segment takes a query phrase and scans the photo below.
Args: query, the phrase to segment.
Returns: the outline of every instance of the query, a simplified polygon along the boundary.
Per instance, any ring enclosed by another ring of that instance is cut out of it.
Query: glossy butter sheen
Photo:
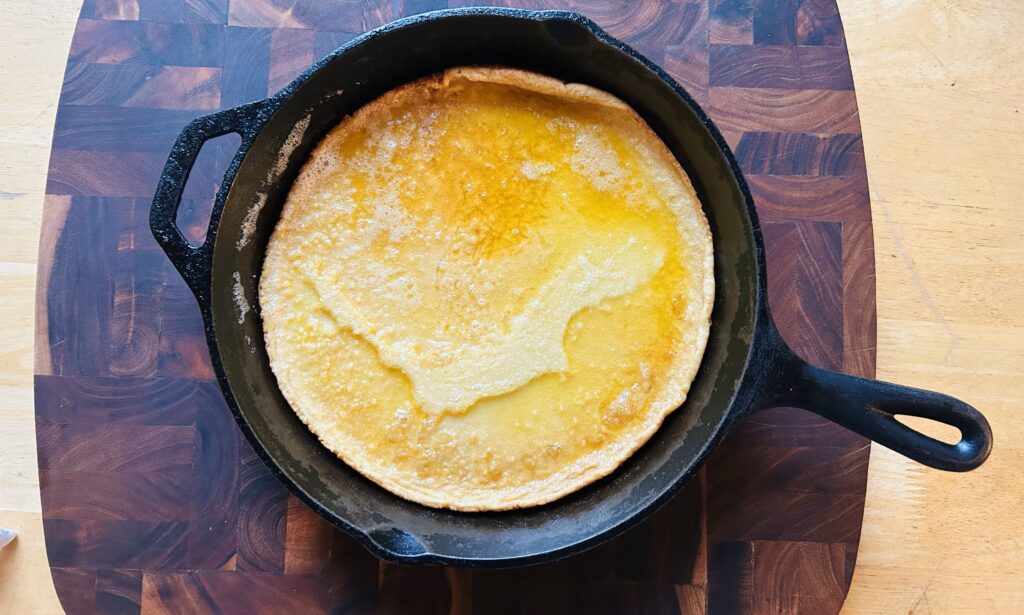
[[[606,475],[651,435],[666,414],[682,402],[704,348],[712,291],[710,236],[691,186],[665,147],[628,107],[602,92],[519,71],[483,68],[454,70],[392,91],[347,119],[322,141],[296,181],[269,247],[259,294],[271,364],[289,403],[325,445],[362,473],[398,494],[428,505],[465,510],[504,509],[547,502]]]

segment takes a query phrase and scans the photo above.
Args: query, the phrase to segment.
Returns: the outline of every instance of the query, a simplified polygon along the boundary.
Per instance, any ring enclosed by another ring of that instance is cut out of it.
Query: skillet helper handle
[[[940,393],[834,372],[811,365],[796,356],[779,338],[782,368],[776,393],[770,405],[791,406],[811,411],[921,463],[942,470],[963,472],[975,469],[985,461],[991,451],[993,435],[988,422],[979,411],[962,401]],[[960,431],[961,439],[955,444],[946,443],[924,434],[898,421],[896,415],[923,417],[952,426]]]
[[[225,134],[238,133],[242,139],[235,161],[240,160],[262,128],[266,118],[276,106],[275,99],[264,99],[197,118],[188,124],[179,135],[171,150],[158,184],[150,210],[150,227],[155,238],[197,297],[204,297],[209,290],[213,246],[220,210],[231,178],[227,175],[217,197],[204,243],[198,246],[191,246],[175,223],[183,191],[198,154],[206,141]]]

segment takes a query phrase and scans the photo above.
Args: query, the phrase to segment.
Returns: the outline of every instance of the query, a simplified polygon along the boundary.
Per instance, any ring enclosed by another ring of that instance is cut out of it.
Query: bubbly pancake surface
[[[668,149],[626,104],[601,91],[518,70],[482,67],[455,69],[393,90],[345,119],[317,147],[295,182],[268,248],[260,286],[260,302],[268,354],[280,388],[296,413],[326,446],[359,472],[400,496],[430,506],[466,510],[500,510],[548,503],[610,473],[651,436],[667,414],[683,402],[704,350],[713,295],[713,261],[710,234],[692,186]]]

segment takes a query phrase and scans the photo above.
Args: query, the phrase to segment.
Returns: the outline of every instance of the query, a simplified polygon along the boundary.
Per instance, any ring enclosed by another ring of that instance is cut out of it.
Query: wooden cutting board
[[[172,140],[191,117],[267,96],[337,45],[394,18],[462,3],[424,0],[86,0],[72,44],[56,124],[42,230],[39,276],[36,383],[37,431],[43,513],[49,559],[58,593],[68,612],[234,612],[596,612],[829,613],[839,611],[852,575],[860,532],[868,456],[866,441],[803,411],[777,408],[740,422],[693,482],[645,523],[607,544],[560,562],[517,570],[489,571],[400,567],[382,563],[298,502],[269,474],[238,432],[212,377],[198,307],[148,232],[148,205]],[[783,334],[798,353],[824,367],[871,377],[875,355],[874,263],[868,192],[855,96],[838,11],[831,0],[685,0],[681,2],[582,2],[570,4],[674,74],[705,108],[727,137],[752,185],[768,253],[770,301]],[[199,234],[234,144],[223,138],[205,149],[188,186],[181,225]],[[553,1],[510,2],[525,8],[552,8]]]

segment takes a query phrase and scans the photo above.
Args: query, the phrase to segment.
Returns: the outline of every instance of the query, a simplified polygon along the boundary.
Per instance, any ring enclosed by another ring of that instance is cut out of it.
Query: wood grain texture
[[[45,327],[33,327],[36,282],[46,277],[44,272],[36,272],[32,263],[56,243],[60,230],[60,222],[39,233],[42,215],[55,222],[64,219],[61,210],[63,198],[45,199],[50,207],[44,207],[45,176],[57,100],[79,2],[74,0],[29,4],[19,0],[3,4],[6,18],[0,26],[0,80],[4,85],[0,90],[0,172],[3,178],[0,190],[0,206],[3,210],[4,228],[0,235],[0,341],[0,526],[17,531],[18,539],[0,551],[0,612],[49,614],[61,612],[47,564],[40,511],[32,393],[32,376],[35,360],[45,364],[45,353],[33,357],[34,334],[45,334]],[[77,571],[70,576],[81,577],[83,593],[88,585],[89,571]],[[91,610],[92,598],[83,597],[81,610]]]
[[[856,248],[851,248],[844,243],[844,257],[849,252],[851,258],[864,251],[864,258],[870,266],[873,256],[870,243],[870,209],[866,207],[868,196],[866,177],[861,175],[845,176],[807,176],[749,175],[746,180],[758,206],[758,211],[763,222],[797,221],[801,220],[843,223],[844,241],[850,227],[868,231],[865,238],[862,233],[851,235],[850,240]],[[851,276],[853,280],[861,276]],[[863,227],[857,223],[868,224]]]
[[[1024,469],[1024,299],[1021,273],[1024,262],[1024,135],[1024,71],[1006,69],[1024,64],[1024,12],[981,0],[964,0],[947,4],[918,1],[881,4],[842,0],[840,6],[851,33],[851,56],[869,161],[878,283],[878,375],[883,379],[943,391],[975,405],[987,415],[995,435],[994,451],[982,469],[956,476],[919,466],[881,447],[873,447],[861,553],[846,608],[852,613],[1024,613],[1024,490],[1015,487]]]
[[[856,574],[843,613],[1018,613],[1024,610],[1024,566],[1016,491],[1006,490],[1024,466],[1019,416],[1023,395],[1017,375],[1023,368],[1024,323],[1018,283],[1024,224],[993,224],[1019,214],[1022,185],[1013,179],[1024,170],[1024,122],[1019,108],[1020,74],[1005,67],[1024,62],[1024,46],[1015,34],[1024,28],[1024,15],[1005,3],[969,0],[938,4],[930,0],[840,0],[872,178],[875,247],[878,255],[879,376],[892,381],[946,388],[979,404],[997,427],[997,449],[984,470],[954,478],[939,472],[909,471],[913,464],[874,445]],[[0,196],[6,216],[0,246],[4,351],[0,371],[4,394],[0,406],[5,441],[0,476],[0,524],[18,530],[18,542],[0,552],[0,613],[62,613],[47,569],[39,507],[32,395],[32,328],[35,244],[39,239],[39,261],[48,261],[46,244],[60,234],[60,198],[43,197],[55,109],[80,0],[10,0],[0,43],[4,127],[0,160],[5,180]],[[742,21],[748,0],[714,0],[710,27],[711,42],[752,44],[749,14],[734,40],[720,40],[723,22],[714,7],[732,6]],[[222,23],[227,18],[205,17],[227,11],[227,0],[186,0],[184,21]],[[681,605],[704,604],[686,597],[704,595],[704,587],[675,586]],[[84,583],[80,612],[94,603],[94,580]],[[922,301],[925,295],[941,300],[941,323]],[[815,441],[816,428],[792,431],[792,441]],[[403,0],[406,7],[435,8],[436,0]],[[35,363],[46,365],[45,344],[36,344]],[[36,324],[35,334],[46,340],[45,320]],[[39,267],[38,280],[43,291],[47,267]],[[965,550],[965,544],[992,546]]]
[[[616,539],[568,560],[518,570],[470,571],[385,565],[288,495],[241,437],[216,387],[194,301],[147,231],[147,207],[169,146],[184,123],[207,111],[265,97],[338,44],[393,18],[448,5],[444,2],[348,0],[336,3],[266,0],[164,2],[95,0],[86,3],[74,37],[56,121],[49,179],[45,280],[39,310],[46,329],[36,383],[37,423],[45,530],[56,586],[66,606],[75,610],[124,613],[288,611],[379,612],[597,612],[825,613],[838,611],[848,588],[857,552],[869,448],[863,440],[802,410],[765,411],[740,424],[688,486],[644,523]],[[762,212],[770,273],[769,296],[784,336],[800,354],[828,368],[873,370],[874,300],[871,223],[859,119],[841,30],[833,3],[691,1],[570,4],[671,71],[728,133]],[[180,223],[196,240],[232,146],[216,140],[189,183]],[[556,3],[522,0],[503,5],[543,8]]]
[[[828,47],[772,45],[756,45],[711,45],[709,59],[710,85],[755,88],[853,90],[853,84],[848,62],[846,49],[842,46]]]
[[[96,610],[101,613],[126,614],[139,612],[141,595],[142,572],[138,570],[101,569],[97,571],[95,599]]]
[[[802,133],[772,132],[743,132],[733,152],[744,170],[753,175],[760,174],[782,176],[864,176],[865,172],[863,147],[860,135],[849,133],[822,136]],[[797,156],[790,152],[801,152]]]
[[[721,87],[713,89],[707,105],[708,112],[713,114],[720,129],[730,131],[765,132],[784,130],[790,132],[826,135],[859,132],[859,121],[855,96],[852,91],[821,90],[790,90],[786,89]]]

